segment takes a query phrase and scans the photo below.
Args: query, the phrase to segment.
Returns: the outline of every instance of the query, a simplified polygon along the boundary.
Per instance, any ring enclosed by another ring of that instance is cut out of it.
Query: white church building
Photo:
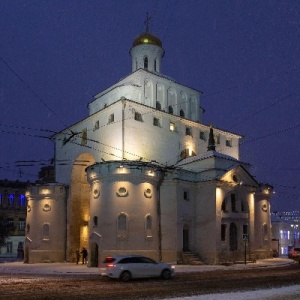
[[[271,232],[270,209],[271,185],[258,183],[250,172],[250,164],[240,161],[239,144],[241,135],[207,125],[202,123],[201,92],[181,84],[162,73],[162,59],[165,53],[160,39],[146,31],[134,40],[130,53],[132,60],[132,73],[95,96],[88,106],[89,116],[51,137],[55,142],[55,183],[35,184],[28,189],[27,196],[28,200],[25,251],[25,263],[75,261],[75,251],[84,247],[88,249],[88,266],[97,266],[107,255],[120,254],[143,254],[158,260],[176,263],[184,261],[185,253],[190,252],[196,255],[206,264],[215,264],[243,260],[245,255],[250,259],[271,257]]]

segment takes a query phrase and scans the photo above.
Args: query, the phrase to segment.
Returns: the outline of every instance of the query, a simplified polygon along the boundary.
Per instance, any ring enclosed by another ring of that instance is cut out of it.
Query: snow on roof
[[[207,152],[201,155],[194,156],[186,158],[183,160],[177,163],[176,166],[179,166],[192,163],[192,162],[199,161],[214,157],[218,158],[225,159],[237,162],[241,162],[240,161],[231,156],[227,155],[214,151],[210,150],[212,151],[207,151]]]

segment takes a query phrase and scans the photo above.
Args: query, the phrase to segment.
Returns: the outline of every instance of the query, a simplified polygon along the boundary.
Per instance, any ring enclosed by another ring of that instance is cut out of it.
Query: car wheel
[[[130,280],[131,279],[131,275],[130,272],[126,271],[125,271],[121,273],[120,278],[123,282],[126,282]]]
[[[171,277],[171,271],[168,269],[164,269],[161,274],[161,277],[164,279],[170,279]]]

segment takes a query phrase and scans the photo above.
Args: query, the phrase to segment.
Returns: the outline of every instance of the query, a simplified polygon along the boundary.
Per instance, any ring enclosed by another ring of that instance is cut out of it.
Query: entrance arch
[[[90,253],[91,251],[90,260],[91,260],[90,262],[90,266],[93,267],[98,267],[98,244],[95,242],[94,241],[91,245]]]
[[[231,223],[230,226],[230,251],[237,251],[238,246],[237,243],[237,227],[235,223]]]
[[[189,227],[186,225],[184,225],[183,230],[183,250],[184,252],[188,252],[189,250]]]
[[[89,250],[88,247],[88,223],[90,215],[90,188],[85,171],[86,167],[91,165],[95,163],[95,159],[90,153],[84,153],[79,155],[74,162],[72,170],[70,188],[70,196],[68,204],[68,231],[67,252],[69,260],[75,262],[76,259],[75,254],[77,249],[81,250],[84,247]]]

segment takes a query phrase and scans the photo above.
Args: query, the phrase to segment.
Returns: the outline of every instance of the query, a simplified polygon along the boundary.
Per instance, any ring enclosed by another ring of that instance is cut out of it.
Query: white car
[[[100,269],[100,274],[103,276],[107,276],[111,278],[116,278],[120,279],[125,282],[133,278],[143,278],[160,277],[164,279],[169,279],[174,275],[174,271],[175,267],[171,265],[164,263],[155,261],[150,258],[144,256],[136,255],[118,255],[114,256],[107,256],[103,263],[99,265]]]

